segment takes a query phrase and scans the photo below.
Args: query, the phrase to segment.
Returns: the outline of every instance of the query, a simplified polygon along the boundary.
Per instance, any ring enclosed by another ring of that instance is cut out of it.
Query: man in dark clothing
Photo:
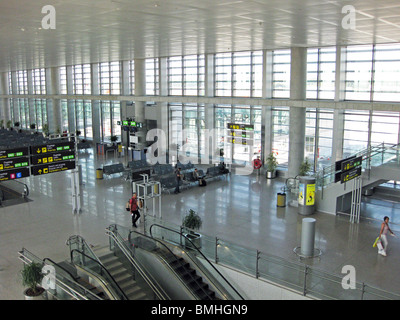
[[[182,176],[180,167],[179,169],[178,167],[176,171],[175,170],[176,178],[176,188],[174,192],[175,194],[180,193],[179,187]]]
[[[137,227],[136,223],[140,216],[137,200],[137,196],[135,192],[132,196],[132,197],[130,200],[130,209],[132,217],[132,226],[136,228]]]

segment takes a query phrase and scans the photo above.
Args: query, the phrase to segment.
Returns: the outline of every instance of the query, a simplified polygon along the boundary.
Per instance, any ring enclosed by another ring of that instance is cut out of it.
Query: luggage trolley
[[[136,189],[137,197],[139,201],[139,207],[145,215],[148,213],[148,207],[151,202],[152,206],[152,215],[161,218],[161,183],[158,181],[149,181],[148,174],[141,174],[143,177],[143,183],[136,183]],[[158,206],[157,204],[158,201]]]

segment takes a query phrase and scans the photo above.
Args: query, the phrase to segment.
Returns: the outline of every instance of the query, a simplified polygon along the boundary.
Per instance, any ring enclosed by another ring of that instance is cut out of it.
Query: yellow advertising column
[[[304,215],[310,215],[314,213],[315,209],[315,178],[307,176],[299,176],[299,185],[298,208],[298,213]]]

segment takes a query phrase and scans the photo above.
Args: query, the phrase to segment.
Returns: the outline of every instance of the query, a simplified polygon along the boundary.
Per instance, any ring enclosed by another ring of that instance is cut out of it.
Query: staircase
[[[149,297],[144,291],[133,279],[132,274],[123,264],[117,256],[116,256],[110,251],[108,246],[103,246],[105,247],[93,248],[94,253],[95,253],[103,265],[108,271],[118,284],[127,297],[131,300],[149,300],[153,297]]]
[[[363,171],[361,177],[363,190],[370,189],[390,180],[400,180],[399,151],[399,145],[390,146],[382,144],[377,146],[371,147],[356,154],[356,156],[362,155],[363,159]],[[322,181],[327,178],[328,183],[319,183],[316,193],[316,207],[318,211],[335,214],[340,211],[344,211],[348,210],[350,205],[353,182],[352,181],[342,184],[339,182],[334,183],[332,180],[334,176],[334,165],[324,169],[325,173],[318,178]],[[317,176],[322,173],[318,172]]]

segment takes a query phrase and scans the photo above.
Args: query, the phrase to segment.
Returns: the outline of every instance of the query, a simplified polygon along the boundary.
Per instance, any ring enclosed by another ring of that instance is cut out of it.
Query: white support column
[[[36,124],[37,126],[37,119],[35,109],[35,103],[33,98],[27,98],[28,102],[29,120],[28,127],[29,129],[31,124]],[[33,85],[33,70],[28,70],[27,73],[28,93],[29,94],[34,94]]]
[[[136,146],[136,150],[142,150],[146,145],[146,137],[147,127],[145,119],[145,111],[146,101],[139,101],[135,100],[135,121],[138,122],[143,123],[143,128],[139,129],[136,135],[138,138],[138,142]],[[146,96],[146,68],[145,59],[134,59],[135,66],[134,70],[135,80],[135,96]]]
[[[331,164],[333,164],[337,161],[343,159],[343,146],[344,124],[344,110],[340,109],[334,109],[333,128],[332,147],[332,151]],[[343,101],[345,97],[345,70],[346,52],[346,48],[340,47],[342,46],[337,46],[336,51],[335,83],[335,102]]]
[[[289,177],[294,177],[298,174],[300,166],[304,159],[305,139],[305,127],[306,109],[302,107],[290,107],[289,147],[289,158],[288,173]],[[305,100],[306,96],[307,57],[307,48],[291,48],[291,69],[290,92],[290,99],[300,101]]]
[[[262,149],[261,159],[263,163],[268,156],[272,151],[273,134],[272,113],[272,107],[269,105],[262,105],[261,135]],[[268,99],[272,98],[272,68],[273,56],[272,51],[263,50],[263,80],[262,89],[263,87],[262,96],[264,99]]]
[[[156,103],[157,113],[157,128],[163,132],[165,138],[163,144],[158,151],[158,156],[160,159],[159,163],[171,163],[169,156],[169,145],[168,147],[169,139],[169,127],[168,102],[160,102],[162,101]],[[159,90],[160,96],[167,96],[168,94],[167,67],[167,58],[159,58]],[[165,153],[165,159],[161,156]]]
[[[92,100],[92,121],[93,139],[95,149],[96,147],[96,143],[101,142],[101,119],[100,100]],[[91,63],[91,91],[93,95],[99,95],[100,91],[99,86],[99,73],[98,75],[99,69],[97,63]],[[95,154],[97,154],[97,150],[95,150]]]
[[[204,156],[208,159],[200,159],[201,155],[199,153],[199,163],[211,164],[216,162],[218,160],[213,158],[215,155],[219,160],[219,154],[217,151],[217,138],[215,129],[215,121],[214,104],[206,103],[204,112],[205,120],[205,130],[207,134],[204,136],[206,137],[205,146],[206,150]],[[214,54],[207,54],[205,57],[205,97],[213,97],[215,92],[214,69]],[[200,137],[201,132],[198,132],[198,136]]]
[[[4,127],[6,127],[6,124],[9,119],[10,121],[10,99],[8,98],[4,98],[0,100],[1,105],[0,107],[1,113],[0,118],[4,120]],[[0,86],[1,94],[6,95],[10,94],[9,93],[9,77],[7,72],[2,72],[1,74],[0,81],[1,85]]]

